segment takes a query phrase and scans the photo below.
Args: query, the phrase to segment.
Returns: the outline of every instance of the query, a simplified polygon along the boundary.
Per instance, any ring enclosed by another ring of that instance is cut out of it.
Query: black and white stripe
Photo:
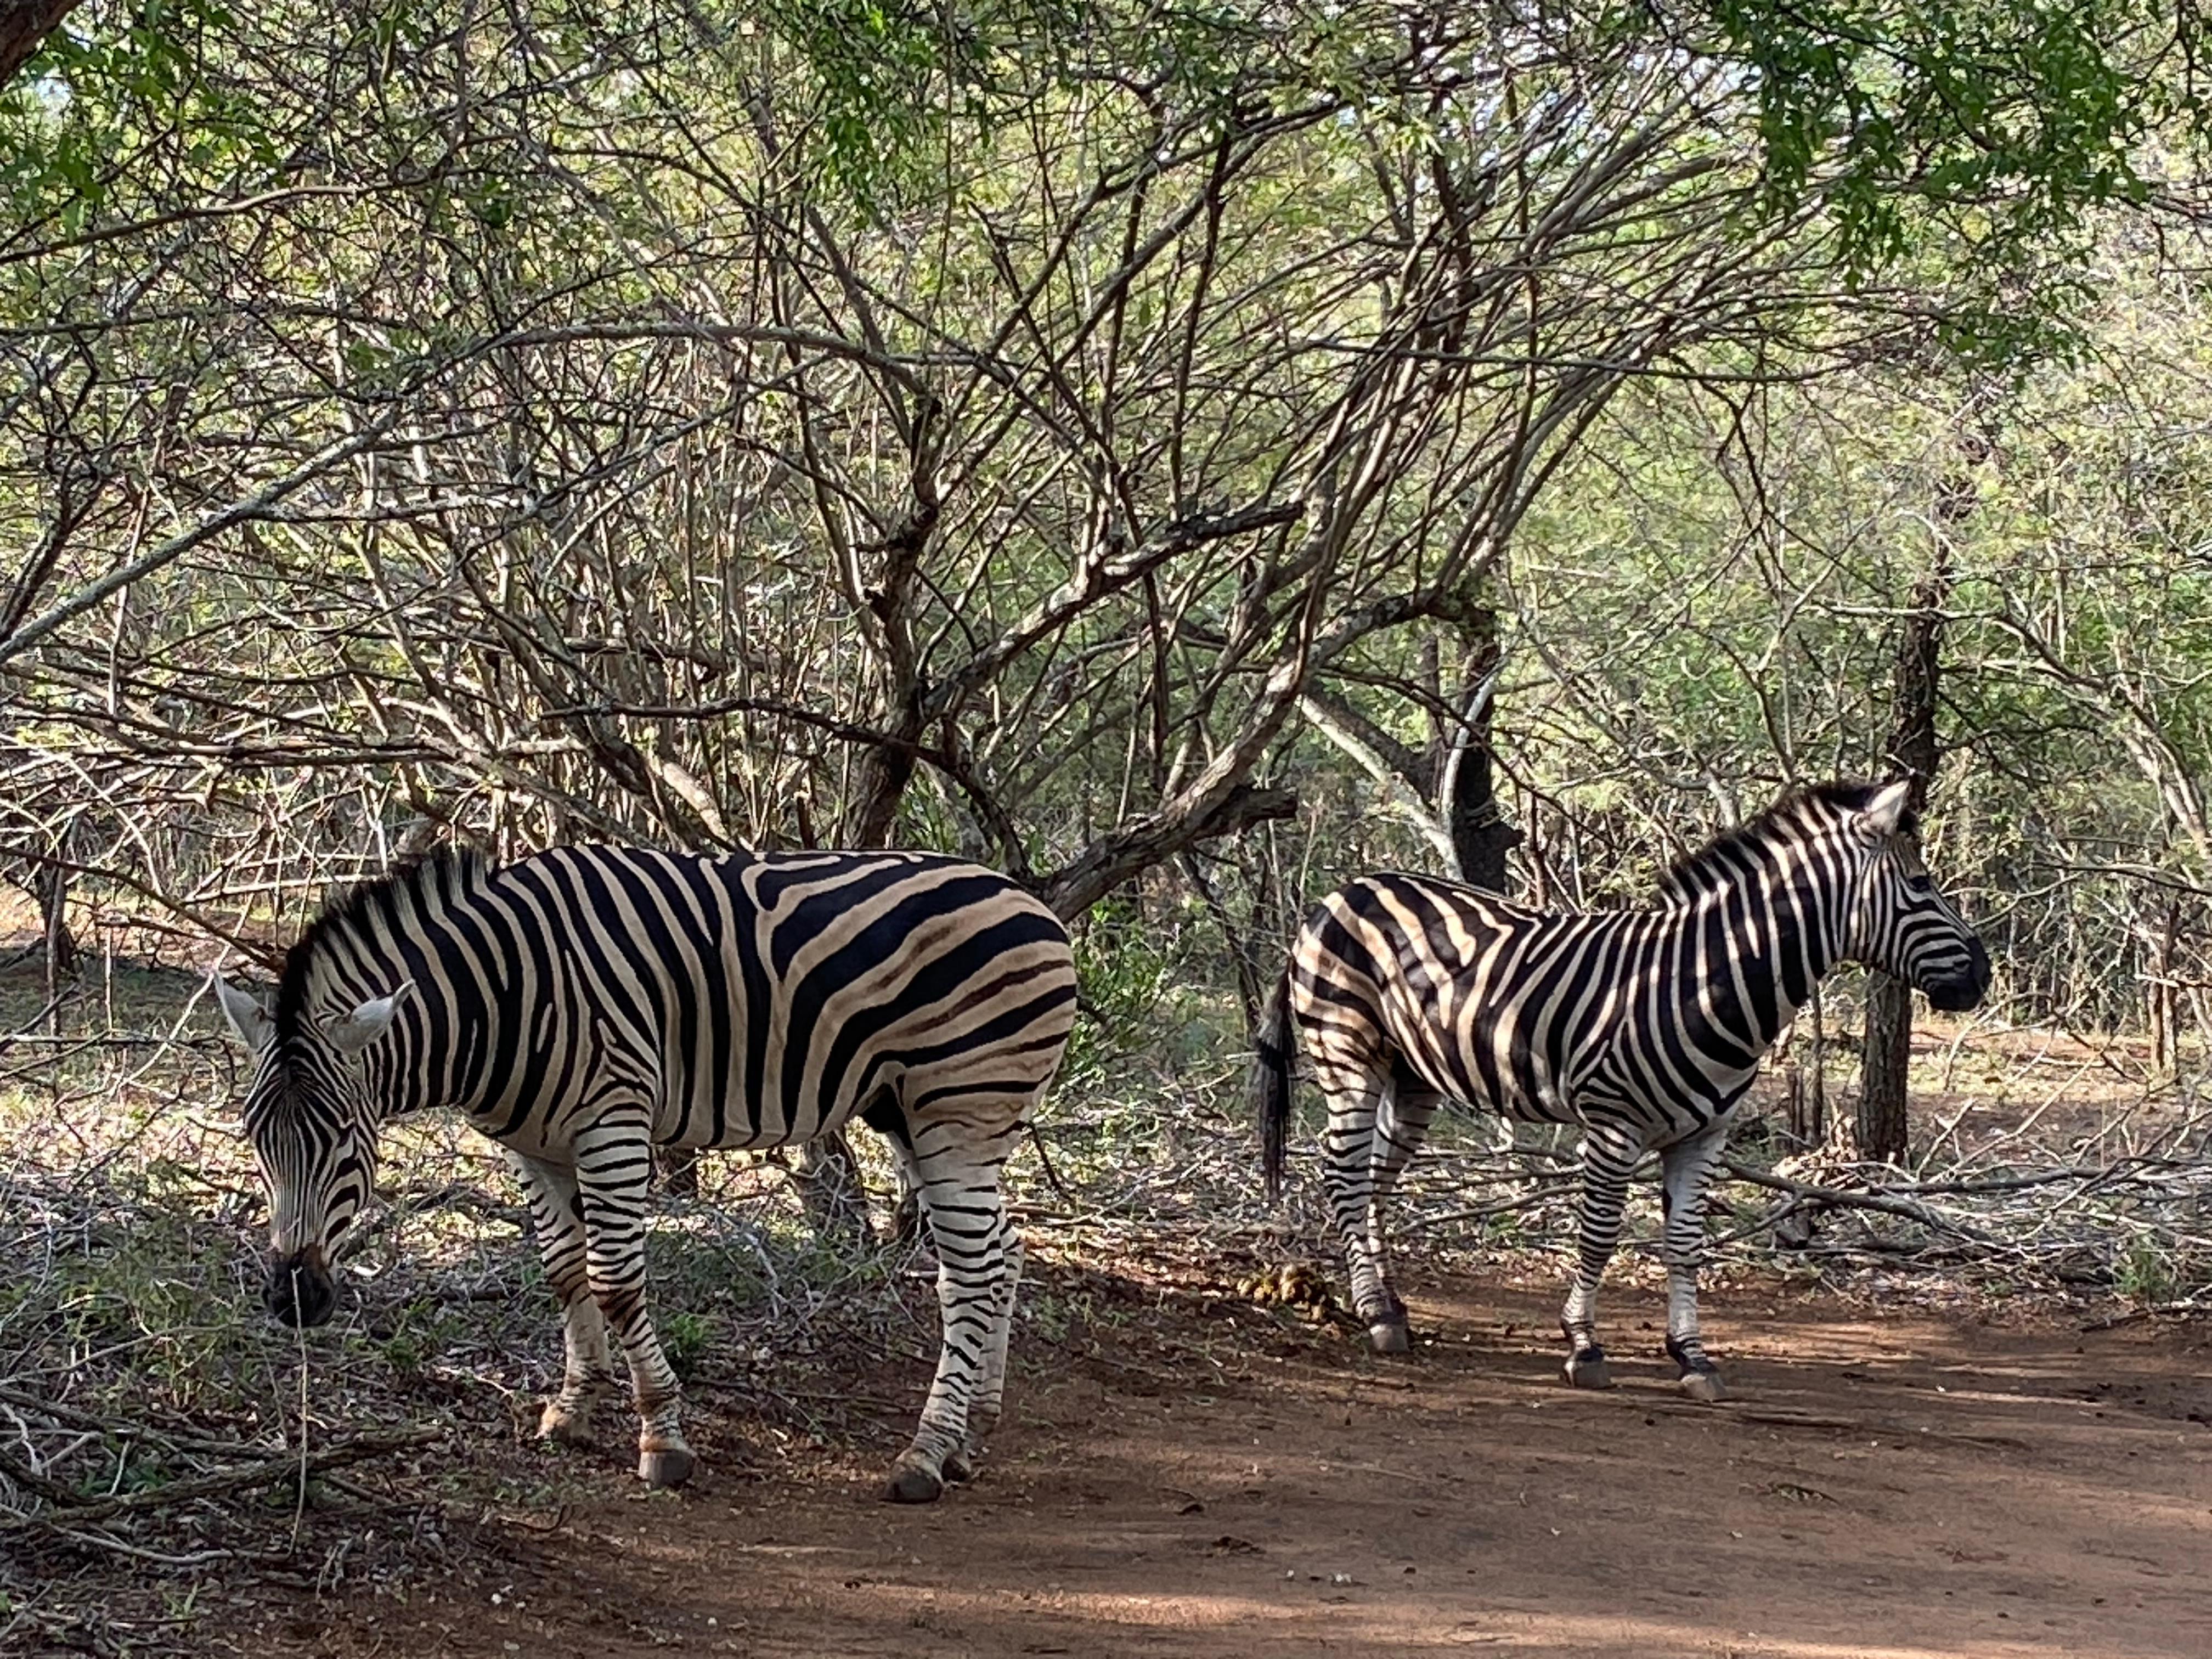
[[[951,859],[908,853],[817,853],[711,859],[605,847],[557,849],[497,869],[470,855],[446,854],[356,888],[331,904],[291,951],[272,1006],[217,981],[227,1015],[259,1058],[244,1118],[273,1200],[270,1310],[288,1323],[318,1324],[331,1312],[331,1249],[370,1194],[379,1124],[394,1114],[449,1107],[506,1147],[529,1187],[549,1280],[564,1306],[567,1358],[562,1391],[545,1409],[540,1433],[568,1441],[587,1438],[592,1401],[615,1376],[610,1333],[625,1358],[641,1426],[640,1474],[659,1485],[684,1480],[693,1464],[678,1425],[678,1389],[645,1307],[644,1212],[653,1146],[763,1147],[806,1139],[860,1115],[890,1135],[922,1200],[940,1261],[941,1354],[917,1436],[892,1470],[893,1496],[926,1499],[960,1477],[1001,1404],[1007,1336],[1023,1255],[1000,1194],[1000,1167],[1058,1066],[1073,1018],[1076,983],[1066,933],[1049,909],[1002,876]]]
[[[1885,969],[1923,990],[1937,1007],[1961,1011],[1980,1001],[1990,979],[1988,956],[1920,864],[1905,782],[1882,787],[1830,784],[1795,794],[1675,867],[1656,908],[1608,914],[1541,914],[1453,882],[1392,873],[1356,879],[1325,899],[1305,922],[1263,1020],[1255,1082],[1270,1192],[1279,1191],[1289,1109],[1289,1024],[1294,1016],[1328,1107],[1324,1176],[1358,1310],[1379,1351],[1407,1347],[1406,1310],[1389,1282],[1381,1208],[1446,1097],[1531,1121],[1580,1123],[1585,1132],[1579,1263],[1563,1315],[1571,1382],[1599,1387],[1609,1381],[1595,1330],[1595,1291],[1617,1243],[1628,1175],[1647,1151],[1661,1151],[1669,1300],[1668,1347],[1692,1394],[1718,1398],[1718,1374],[1699,1343],[1695,1285],[1703,1250],[1702,1199],[1733,1116],[1765,1053],[1830,966],[1848,959]]]

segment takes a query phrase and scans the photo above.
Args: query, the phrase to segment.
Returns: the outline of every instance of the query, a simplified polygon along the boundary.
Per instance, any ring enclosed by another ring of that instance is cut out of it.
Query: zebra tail
[[[1260,1128],[1266,1189],[1271,1202],[1280,1198],[1284,1178],[1291,1094],[1290,1056],[1291,1015],[1288,997],[1290,965],[1287,962],[1259,1018],[1250,1092]]]

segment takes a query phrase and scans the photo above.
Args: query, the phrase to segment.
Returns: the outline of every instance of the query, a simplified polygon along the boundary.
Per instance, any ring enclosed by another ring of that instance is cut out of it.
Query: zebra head
[[[228,1024],[255,1057],[256,1068],[242,1119],[271,1203],[271,1249],[264,1299],[271,1316],[290,1327],[315,1326],[328,1321],[337,1301],[331,1267],[337,1242],[367,1201],[372,1188],[380,1118],[366,1074],[362,1053],[389,1030],[407,986],[348,1010],[301,1019],[287,1031],[259,997],[216,977],[215,985]]]
[[[1888,974],[1923,992],[1935,1008],[1958,1012],[1978,1006],[1988,990],[1991,965],[1984,946],[1934,883],[1922,860],[1909,809],[1910,783],[1901,781],[1878,788],[1846,821],[1846,838],[1863,857],[1850,904],[1843,956]]]

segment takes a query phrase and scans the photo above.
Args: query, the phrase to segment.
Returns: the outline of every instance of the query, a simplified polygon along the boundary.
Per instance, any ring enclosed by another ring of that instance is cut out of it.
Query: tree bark
[[[1316,684],[1300,696],[1299,708],[1314,728],[1358,763],[1382,788],[1387,808],[1417,830],[1429,842],[1439,861],[1458,879],[1490,890],[1506,891],[1508,855],[1522,839],[1521,832],[1505,821],[1497,805],[1491,715],[1501,658],[1495,611],[1485,605],[1461,621],[1474,638],[1462,683],[1473,686],[1456,724],[1436,720],[1439,731],[1425,750],[1415,750],[1378,726],[1343,698]],[[1428,696],[1437,700],[1436,664],[1430,662]]]
[[[1911,783],[1910,802],[1915,814],[1923,810],[1940,756],[1936,722],[1944,613],[1952,583],[1948,538],[1940,527],[1935,568],[1915,587],[1899,654],[1893,694],[1894,724],[1887,756],[1890,765]],[[1912,1012],[1909,985],[1876,969],[1869,975],[1860,1091],[1852,1124],[1852,1152],[1860,1161],[1899,1163],[1905,1158],[1909,1142],[1907,1085]],[[1939,526],[1954,524],[1972,510],[1972,480],[1948,480],[1936,504]]]
[[[945,434],[944,410],[933,397],[924,396],[911,419],[909,441],[911,507],[897,529],[880,545],[881,563],[875,586],[862,590],[857,562],[849,579],[873,623],[869,630],[883,659],[889,708],[884,729],[896,741],[869,749],[862,758],[848,843],[865,849],[890,846],[901,805],[916,768],[915,748],[927,725],[921,652],[915,638],[914,611],[922,561],[939,523],[941,509],[936,469]]]
[[[1790,1134],[1801,1147],[1818,1148],[1825,1143],[1827,1129],[1825,1085],[1826,1042],[1820,1000],[1817,989],[1790,1031],[1784,1068]],[[1805,1036],[1809,1054],[1801,1054],[1796,1049],[1801,1031]]]
[[[921,655],[914,636],[912,613],[921,562],[939,520],[940,507],[935,470],[943,434],[943,411],[933,398],[924,398],[914,416],[910,431],[912,508],[883,548],[879,583],[860,596],[874,620],[873,634],[884,659],[892,708],[886,729],[896,741],[868,749],[860,764],[849,832],[850,844],[864,850],[889,847],[895,838],[899,811],[917,766],[915,748],[925,728]],[[803,1206],[817,1237],[859,1255],[876,1243],[859,1160],[843,1127],[800,1145],[794,1169]],[[919,1214],[918,1194],[901,1194],[893,1223],[896,1233],[915,1223],[902,1212],[910,1206]]]
[[[46,40],[76,5],[79,0],[0,0],[0,85],[4,85],[40,49]]]
[[[33,878],[42,921],[44,977],[49,1034],[58,1036],[62,1033],[62,986],[76,970],[79,952],[67,926],[69,872],[66,865],[57,859],[34,869]]]
[[[1860,1161],[1899,1164],[1904,1159],[1910,1142],[1906,1085],[1911,1024],[1911,988],[1885,973],[1870,973],[1867,995],[1862,1085],[1853,1120],[1853,1152]]]
[[[1191,790],[1162,810],[1132,820],[1095,841],[1065,867],[1039,879],[1035,884],[1039,896],[1064,921],[1071,920],[1127,880],[1204,841],[1232,835],[1261,822],[1290,817],[1297,810],[1297,797],[1291,790],[1237,783],[1215,799]]]
[[[1248,1046],[1256,1040],[1260,1012],[1266,996],[1265,972],[1257,960],[1250,932],[1238,924],[1220,887],[1208,876],[1197,857],[1188,850],[1178,859],[1184,873],[1219,929],[1227,947],[1237,986],[1241,1017]]]
[[[2172,1079],[2178,1069],[2179,1000],[2176,981],[2179,970],[2180,905],[2168,900],[2154,926],[2148,930],[2149,947],[2144,987],[2154,1074],[2162,1079]]]
[[[1492,726],[1494,691],[1502,661],[1494,610],[1481,612],[1482,641],[1472,665],[1476,685],[1445,761],[1437,790],[1459,878],[1473,886],[1502,893],[1507,890],[1507,856],[1522,838],[1519,831],[1505,821],[1496,802]]]

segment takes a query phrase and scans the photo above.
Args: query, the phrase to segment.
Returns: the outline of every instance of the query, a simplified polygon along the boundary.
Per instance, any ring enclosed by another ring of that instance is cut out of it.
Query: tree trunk
[[[1491,716],[1501,658],[1495,611],[1484,606],[1465,624],[1474,639],[1466,654],[1462,684],[1468,687],[1463,710],[1455,724],[1431,717],[1437,730],[1425,752],[1408,747],[1342,699],[1316,685],[1301,696],[1298,705],[1310,724],[1352,758],[1382,787],[1390,810],[1418,829],[1456,878],[1492,891],[1506,891],[1508,855],[1522,837],[1504,818],[1496,800]],[[1432,659],[1426,665],[1432,699],[1437,670]]]
[[[1504,819],[1496,799],[1491,719],[1496,681],[1501,665],[1494,637],[1477,658],[1478,680],[1466,711],[1464,728],[1456,735],[1440,782],[1439,793],[1460,878],[1474,886],[1502,893],[1507,890],[1508,856],[1521,838],[1519,831]]]
[[[912,509],[896,532],[884,544],[878,586],[862,592],[855,566],[854,589],[874,619],[874,635],[883,659],[891,711],[885,728],[892,741],[870,747],[862,757],[847,822],[849,845],[864,849],[887,848],[895,839],[901,805],[917,768],[915,748],[926,728],[920,653],[914,638],[912,610],[920,563],[939,515],[934,465],[943,434],[941,406],[927,396],[915,410],[910,434]],[[803,1206],[817,1237],[854,1254],[864,1253],[876,1243],[859,1161],[843,1127],[801,1145],[794,1168]],[[917,1195],[902,1193],[897,1208],[920,1210]],[[914,1221],[895,1214],[894,1232]]]
[[[1784,1073],[1790,1134],[1800,1146],[1816,1148],[1823,1144],[1827,1132],[1825,1087],[1826,1045],[1820,1001],[1817,988],[1797,1024],[1792,1027]],[[1808,1054],[1796,1053],[1800,1030],[1807,1035]]]
[[[941,513],[936,466],[945,434],[944,409],[933,394],[923,394],[913,412],[909,431],[911,506],[898,529],[880,545],[881,562],[874,586],[866,587],[856,562],[848,578],[853,595],[873,620],[870,631],[882,661],[887,706],[884,730],[890,741],[870,747],[862,757],[848,819],[848,844],[863,849],[890,846],[904,794],[916,771],[916,745],[927,727],[921,648],[915,637],[915,607],[922,561]]]
[[[1267,993],[1266,973],[1258,963],[1251,932],[1237,924],[1224,893],[1206,872],[1196,854],[1186,851],[1179,860],[1184,873],[1219,929],[1229,954],[1236,982],[1247,1047],[1255,1042],[1260,1012]]]
[[[1936,722],[1944,613],[1952,583],[1946,526],[1964,518],[1972,504],[1972,481],[1948,480],[1937,501],[1938,533],[1935,567],[1916,587],[1899,650],[1893,694],[1894,723],[1887,755],[1891,766],[1911,782],[1910,805],[1916,813],[1923,810],[1940,757]],[[1907,1085],[1912,1012],[1910,987],[1876,969],[1869,973],[1860,1093],[1852,1127],[1853,1153],[1862,1162],[1902,1162],[1909,1144]]]
[[[1505,821],[1496,800],[1492,719],[1495,688],[1504,663],[1495,609],[1485,606],[1475,613],[1467,626],[1474,644],[1465,664],[1464,682],[1471,686],[1460,726],[1454,734],[1437,775],[1435,794],[1450,841],[1458,878],[1477,887],[1502,893],[1507,890],[1509,854],[1521,840],[1520,831]]]
[[[1853,1121],[1853,1153],[1862,1162],[1901,1163],[1906,1154],[1909,1138],[1906,1084],[1911,1024],[1911,989],[1905,984],[1883,973],[1870,973],[1867,994],[1862,1085]]]
[[[2178,1070],[2179,999],[2176,977],[2179,971],[2179,904],[2168,902],[2157,925],[2150,932],[2150,946],[2144,987],[2154,1075],[2170,1079]]]
[[[44,980],[49,1033],[58,1037],[62,1029],[62,984],[77,970],[78,950],[67,926],[68,869],[60,861],[49,861],[33,869],[33,880],[42,921]]]

